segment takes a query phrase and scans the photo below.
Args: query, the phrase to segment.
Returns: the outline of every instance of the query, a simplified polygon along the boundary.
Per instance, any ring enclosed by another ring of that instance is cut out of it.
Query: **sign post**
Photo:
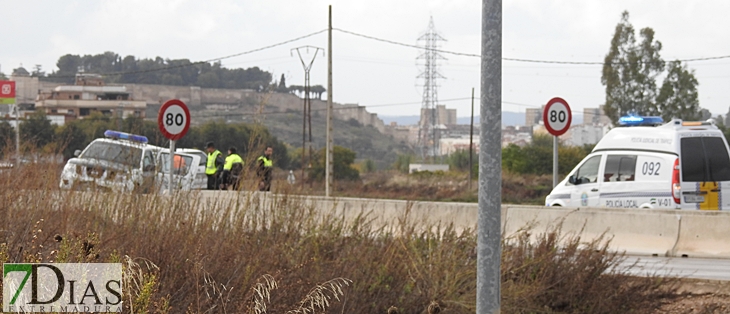
[[[16,125],[15,133],[16,155],[16,168],[20,168],[20,158],[19,123],[19,109],[16,103],[16,88],[15,81],[0,81],[0,104],[5,104],[12,105],[13,111],[15,115]]]
[[[543,120],[545,127],[550,134],[554,136],[553,141],[553,187],[557,186],[558,182],[558,162],[559,158],[558,153],[558,136],[559,136],[567,132],[570,127],[572,120],[572,114],[569,105],[563,98],[555,97],[550,100],[546,105],[543,111]]]
[[[173,174],[175,150],[175,142],[186,134],[190,126],[190,113],[185,103],[177,99],[172,99],[164,103],[161,107],[158,113],[158,125],[163,135],[170,140],[170,157],[168,192],[172,196],[173,188]]]

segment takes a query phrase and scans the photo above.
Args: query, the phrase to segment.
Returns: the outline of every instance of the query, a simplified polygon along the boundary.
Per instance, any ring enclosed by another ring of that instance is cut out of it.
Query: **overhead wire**
[[[193,66],[232,58],[254,53],[284,45],[320,34],[328,31],[326,28],[318,31],[273,44],[245,51],[223,56],[195,62],[142,70],[120,71],[104,73],[98,73],[103,76],[112,76],[149,73]],[[460,56],[473,57],[481,57],[480,54],[469,53],[440,49],[422,47],[417,45],[404,43],[377,37],[354,32],[338,28],[333,28],[333,30],[343,33],[376,41],[417,49],[428,49],[436,52]],[[534,59],[512,58],[503,57],[502,60],[529,63],[553,64],[574,65],[601,65],[605,62],[591,61],[569,61],[547,60]],[[730,55],[681,59],[677,60],[683,62],[703,61],[725,59],[730,59]],[[55,75],[53,76],[48,76],[48,78],[72,78],[76,75]]]
[[[223,60],[232,58],[257,52],[280,46],[314,36],[326,32],[327,28],[319,31],[280,42],[273,44],[249,50],[224,56],[206,60],[171,66],[167,66],[158,68],[141,70],[125,71],[102,73],[99,75],[106,76],[112,76],[134,74],[139,74],[155,72],[187,67]],[[49,76],[49,78],[72,78],[76,75],[59,75],[57,76]]]
[[[431,48],[410,44],[395,41],[376,37],[358,33],[338,28],[332,28],[335,30],[347,34],[381,42],[407,47],[419,49],[460,56],[475,57],[481,58],[481,54],[467,53],[441,49]],[[509,58],[503,57],[502,60],[529,63],[555,64],[576,65],[602,65],[606,62],[594,61],[570,61],[548,60],[517,58]],[[703,61],[723,59],[730,59],[730,55],[725,55],[721,56],[703,57],[696,58],[680,59],[675,61],[686,62]]]

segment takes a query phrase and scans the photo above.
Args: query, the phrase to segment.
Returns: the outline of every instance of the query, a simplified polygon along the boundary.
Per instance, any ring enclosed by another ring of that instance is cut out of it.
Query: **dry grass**
[[[409,313],[436,312],[447,313],[474,313],[476,294],[476,237],[472,231],[457,232],[451,227],[419,226],[403,218],[386,227],[372,225],[366,212],[353,222],[322,214],[295,198],[284,195],[265,205],[250,196],[228,200],[204,201],[193,193],[170,197],[101,193],[61,193],[57,191],[58,165],[38,165],[0,174],[0,261],[5,262],[122,262],[127,276],[124,285],[125,312],[133,313],[384,313],[388,312]],[[503,313],[647,313],[658,309],[674,291],[663,278],[629,278],[617,268],[622,256],[607,251],[607,241],[600,239],[587,243],[574,236],[562,242],[559,230],[538,236],[536,242],[528,241],[528,229],[504,241],[502,275]]]
[[[405,199],[410,200],[468,202],[477,202],[478,181],[473,179],[471,191],[468,187],[467,172],[444,172],[435,173],[425,172],[408,175],[395,171],[383,171],[361,175],[363,181],[349,182],[344,181],[336,183],[337,196],[372,198]],[[522,204],[543,205],[546,197],[552,189],[552,177],[548,175],[517,175],[505,172],[502,176],[502,202],[509,204]],[[315,193],[322,190],[321,186],[317,185]]]

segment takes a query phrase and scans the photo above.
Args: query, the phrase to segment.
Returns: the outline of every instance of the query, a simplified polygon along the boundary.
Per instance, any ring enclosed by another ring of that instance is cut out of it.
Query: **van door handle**
[[[599,191],[598,188],[594,188],[590,190],[593,192],[598,192]]]

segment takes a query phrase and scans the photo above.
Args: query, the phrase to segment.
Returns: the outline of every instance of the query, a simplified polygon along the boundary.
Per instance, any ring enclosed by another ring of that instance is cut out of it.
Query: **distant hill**
[[[503,126],[525,125],[525,113],[506,111],[502,111],[502,122]],[[390,124],[392,122],[397,122],[398,125],[417,125],[419,120],[419,115],[399,116],[383,116],[379,115],[386,125]],[[470,117],[457,117],[457,124],[470,124]],[[576,116],[573,117],[573,124],[578,124],[582,123],[582,116]],[[475,123],[479,123],[479,117],[477,114],[474,118]]]

